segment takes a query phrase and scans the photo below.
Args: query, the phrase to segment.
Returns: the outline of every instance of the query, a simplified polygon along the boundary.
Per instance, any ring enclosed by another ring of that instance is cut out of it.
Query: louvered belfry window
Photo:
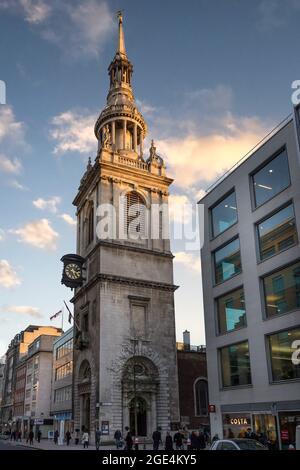
[[[132,238],[137,239],[146,237],[146,207],[143,199],[137,191],[132,191],[126,194],[125,220],[126,231],[128,238]]]

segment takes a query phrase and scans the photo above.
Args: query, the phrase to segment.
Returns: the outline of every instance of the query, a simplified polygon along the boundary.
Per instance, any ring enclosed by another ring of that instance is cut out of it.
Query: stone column
[[[143,138],[142,131],[140,131],[140,155],[142,158],[143,154]]]
[[[133,141],[133,148],[136,153],[137,151],[137,123],[134,123]]]
[[[127,121],[125,118],[123,121],[123,148],[125,151],[126,147],[126,137],[127,125]]]
[[[115,121],[112,121],[111,124],[111,132],[112,144],[114,147],[115,143]]]

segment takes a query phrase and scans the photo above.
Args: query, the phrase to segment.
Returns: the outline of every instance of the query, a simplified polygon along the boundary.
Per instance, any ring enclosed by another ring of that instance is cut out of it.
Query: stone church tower
[[[93,441],[96,426],[103,430],[103,439],[111,440],[116,429],[123,431],[126,425],[140,436],[151,436],[153,431],[160,426],[163,432],[179,421],[178,389],[174,309],[173,256],[170,251],[170,243],[164,229],[165,214],[160,208],[168,204],[168,188],[173,181],[166,176],[163,159],[157,155],[153,142],[150,149],[150,155],[146,157],[143,151],[143,141],[147,132],[147,126],[135,102],[132,87],[132,76],[133,68],[126,54],[121,13],[119,16],[119,34],[117,51],[109,67],[110,86],[106,104],[95,125],[95,135],[99,142],[97,156],[94,163],[89,162],[73,204],[77,207],[77,253],[86,259],[86,279],[82,287],[76,289],[73,300],[75,324],[74,375],[74,426],[79,429],[87,428]],[[106,235],[98,228],[108,212],[113,229]],[[153,211],[152,207],[159,207],[158,211]]]

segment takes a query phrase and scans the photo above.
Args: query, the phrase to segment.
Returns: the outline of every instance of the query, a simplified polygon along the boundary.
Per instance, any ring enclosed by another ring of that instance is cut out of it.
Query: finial
[[[88,158],[87,169],[90,169],[92,167],[91,158],[91,157]]]
[[[126,55],[125,42],[123,28],[123,17],[122,10],[120,10],[117,12],[117,16],[119,23],[119,30],[118,47],[117,52],[121,54]]]
[[[150,153],[150,157],[153,158],[155,157],[156,153],[156,148],[154,144],[154,140],[152,138],[151,142]]]

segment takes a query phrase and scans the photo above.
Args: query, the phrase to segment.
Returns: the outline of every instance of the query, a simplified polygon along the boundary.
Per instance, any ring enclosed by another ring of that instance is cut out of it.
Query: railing
[[[285,118],[265,136],[252,148],[239,160],[229,169],[212,184],[204,191],[208,193],[218,185],[242,163],[246,160],[256,151],[281,129],[290,121],[293,115],[291,112],[286,118]]]
[[[177,342],[176,344],[177,350],[181,351],[196,352],[201,352],[205,353],[206,351],[206,346],[204,345],[197,345],[199,346],[194,345],[186,344],[182,342]]]
[[[148,167],[147,163],[139,161],[123,156],[118,156],[118,163],[133,167],[139,169],[148,171]]]

